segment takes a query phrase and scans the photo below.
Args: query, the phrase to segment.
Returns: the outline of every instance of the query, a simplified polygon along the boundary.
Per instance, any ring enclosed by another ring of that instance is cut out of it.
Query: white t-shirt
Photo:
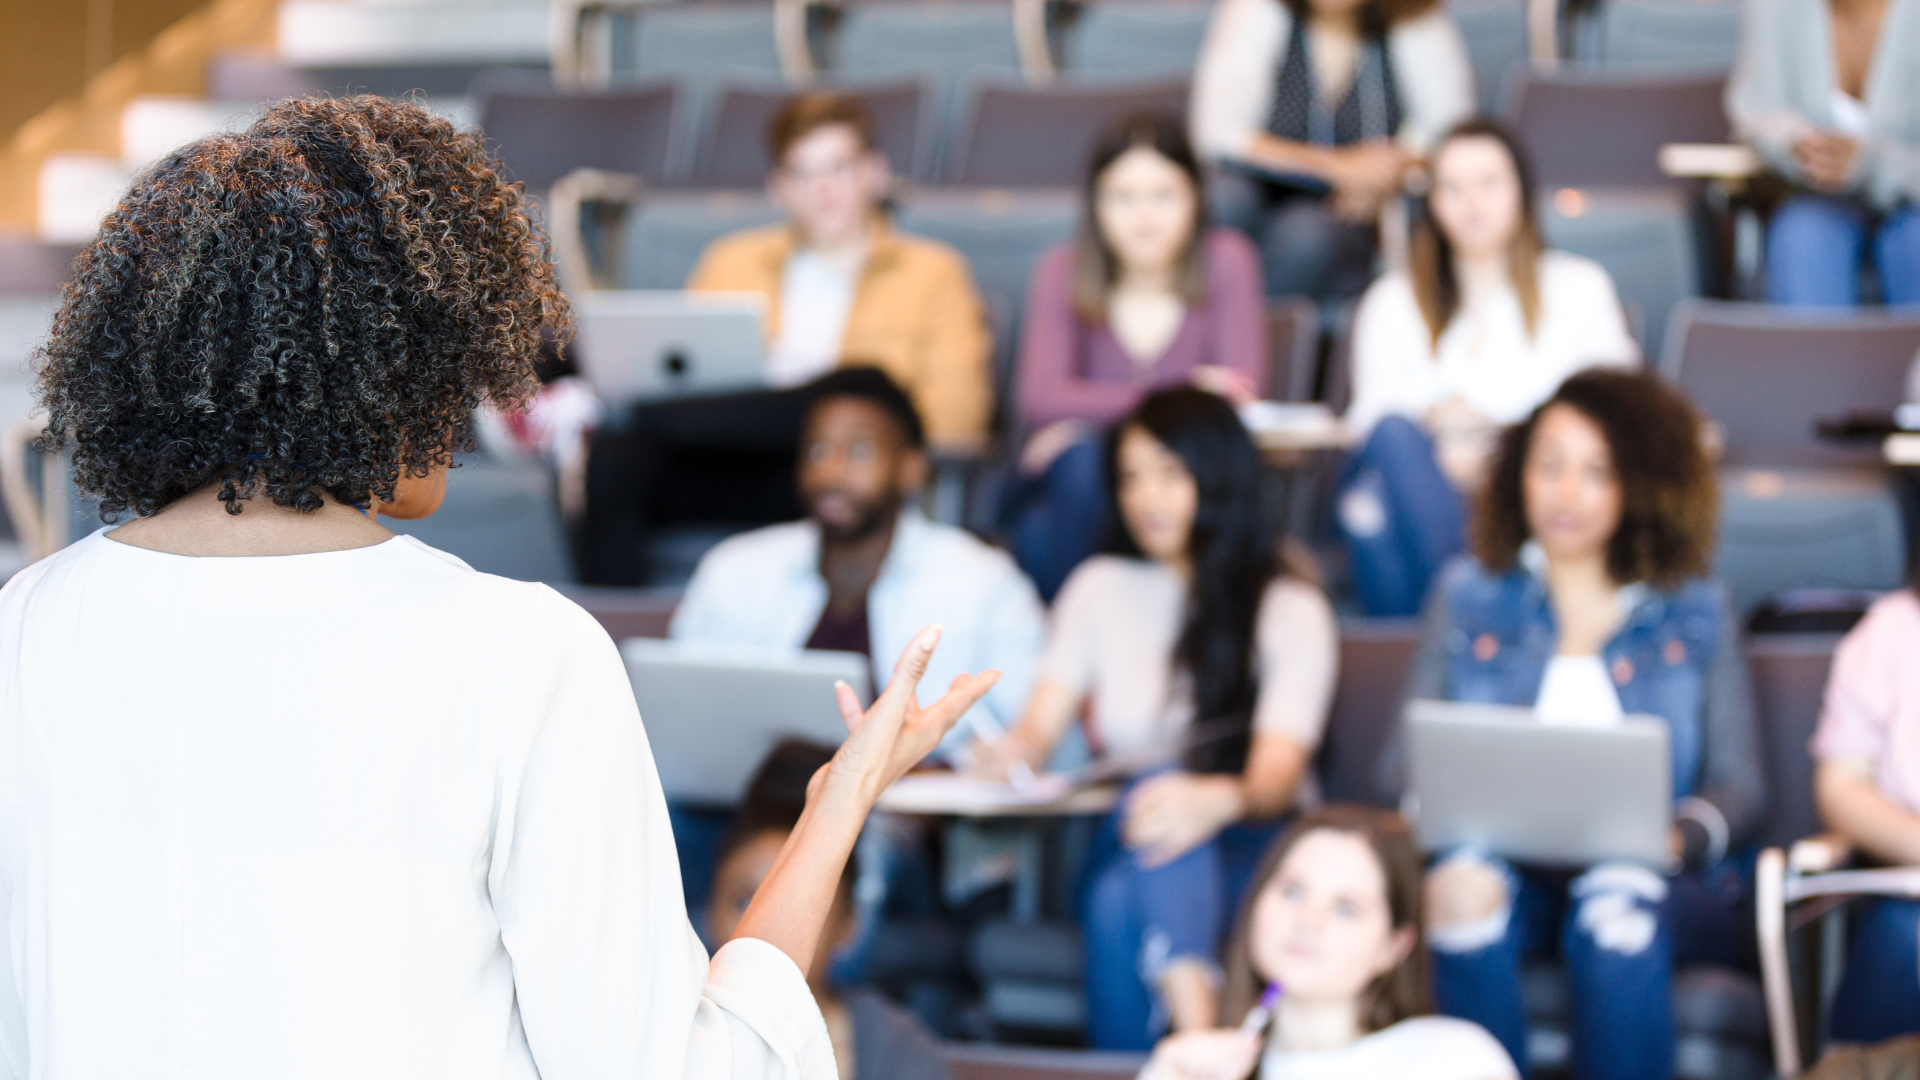
[[[187,558],[123,545],[99,532],[18,574],[0,596],[0,1077],[391,1078],[836,1078],[828,1033],[799,968],[765,941],[732,941],[710,962],[687,920],[666,808],[624,666],[609,636],[589,615],[548,588],[485,575],[405,535],[362,549],[283,557]]]
[[[1477,1024],[1453,1018],[1431,1016],[1409,1019],[1371,1034],[1339,1050],[1289,1053],[1270,1049],[1261,1059],[1258,1080],[1517,1080],[1518,1074],[1509,1056],[1497,1041]]]
[[[1612,280],[1596,262],[1563,252],[1547,251],[1541,256],[1538,273],[1540,308],[1537,330],[1529,337],[1517,294],[1509,287],[1485,299],[1475,313],[1458,313],[1440,337],[1437,350],[1415,298],[1411,278],[1404,270],[1386,274],[1369,288],[1359,304],[1353,331],[1353,401],[1345,417],[1348,424],[1363,435],[1387,414],[1417,419],[1435,406],[1457,395],[1497,424],[1510,424],[1523,418],[1573,373],[1595,365],[1632,366],[1641,356],[1628,330]]]
[[[1548,660],[1535,705],[1535,712],[1542,723],[1568,726],[1601,727],[1614,726],[1624,717],[1615,685],[1600,655],[1590,654],[1581,656],[1555,655]]]
[[[1186,607],[1187,583],[1171,569],[1150,560],[1098,555],[1079,565],[1064,585],[1053,607],[1051,638],[1040,677],[1087,697],[1091,701],[1092,737],[1106,755],[1127,756],[1171,746],[1195,719],[1190,686],[1173,672],[1173,658]],[[1256,619],[1254,665],[1259,687],[1252,725],[1255,731],[1285,734],[1309,750],[1319,745],[1337,674],[1337,627],[1330,604],[1317,587],[1282,577],[1268,584]]]
[[[851,271],[808,249],[796,248],[783,265],[779,302],[778,331],[765,361],[768,382],[775,387],[799,386],[833,370],[840,364],[846,323],[853,302],[859,274],[857,266]]]

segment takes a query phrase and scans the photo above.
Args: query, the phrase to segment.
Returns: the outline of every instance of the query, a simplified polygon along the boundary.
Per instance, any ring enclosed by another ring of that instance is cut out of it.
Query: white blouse
[[[836,1078],[828,1033],[798,967],[765,941],[735,940],[709,960],[687,921],[667,812],[629,682],[614,644],[587,613],[543,586],[489,577],[405,535],[362,549],[283,557],[189,558],[125,546],[100,532],[19,573],[0,596],[0,1078],[131,1077],[260,1078]]]
[[[1488,1080],[1516,1080],[1518,1073],[1510,1057],[1490,1034],[1471,1022],[1446,1017],[1432,1016],[1409,1019],[1364,1037],[1339,1050],[1308,1052],[1267,1051],[1257,1072],[1260,1080]]]
[[[1076,568],[1062,588],[1053,608],[1051,640],[1041,667],[1041,677],[1091,700],[1091,735],[1098,751],[1127,758],[1172,747],[1195,720],[1191,685],[1173,670],[1173,658],[1187,603],[1187,583],[1170,568],[1149,560],[1097,554]],[[1256,618],[1254,663],[1259,685],[1252,720],[1253,731],[1285,735],[1310,752],[1320,742],[1336,681],[1338,660],[1337,625],[1331,606],[1318,587],[1280,577],[1267,585]]]
[[[1499,425],[1516,422],[1549,397],[1567,377],[1590,366],[1634,366],[1641,356],[1628,330],[1613,282],[1599,263],[1567,253],[1549,250],[1541,255],[1538,272],[1540,307],[1537,329],[1529,336],[1517,294],[1509,287],[1483,301],[1479,312],[1457,314],[1440,337],[1437,350],[1416,301],[1410,276],[1402,270],[1386,274],[1369,288],[1359,304],[1353,330],[1353,400],[1345,418],[1348,425],[1363,436],[1385,415],[1420,418],[1431,408],[1457,395]]]

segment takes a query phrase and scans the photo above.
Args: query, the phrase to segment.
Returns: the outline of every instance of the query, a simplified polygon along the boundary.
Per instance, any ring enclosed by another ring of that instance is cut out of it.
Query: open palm
[[[996,683],[1001,673],[992,670],[976,675],[960,674],[938,700],[924,708],[918,704],[916,691],[942,631],[937,625],[923,629],[905,649],[884,692],[870,708],[863,710],[851,688],[841,683],[837,688],[837,702],[850,734],[829,765],[836,779],[853,783],[867,804],[932,751],[957,721]]]

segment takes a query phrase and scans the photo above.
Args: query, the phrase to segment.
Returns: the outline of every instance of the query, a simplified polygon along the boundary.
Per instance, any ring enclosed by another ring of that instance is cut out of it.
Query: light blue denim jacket
[[[1765,778],[1758,745],[1749,675],[1737,626],[1723,588],[1712,580],[1693,580],[1667,592],[1640,585],[1621,590],[1626,612],[1622,625],[1601,651],[1625,712],[1658,716],[1669,723],[1677,820],[1699,826],[1687,829],[1690,862],[1711,861],[1743,842],[1757,824],[1765,803]],[[1446,568],[1430,596],[1406,697],[1533,706],[1559,636],[1545,580],[1524,561],[1505,572],[1491,572],[1469,556]],[[1387,755],[1391,782],[1398,791],[1402,756],[1397,747]]]

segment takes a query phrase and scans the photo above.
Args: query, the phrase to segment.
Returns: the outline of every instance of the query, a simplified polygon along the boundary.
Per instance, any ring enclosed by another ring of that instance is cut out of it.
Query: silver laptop
[[[578,332],[577,354],[582,373],[602,398],[616,406],[656,398],[730,392],[765,386],[762,328],[767,300],[758,293],[692,293],[674,290],[604,290],[585,293],[573,301]]]
[[[1667,861],[1672,796],[1667,724],[1654,717],[1629,716],[1613,727],[1567,726],[1540,723],[1532,709],[1417,699],[1408,703],[1405,714],[1411,815],[1421,847],[1431,852],[1471,846],[1517,861],[1546,866],[1581,867],[1608,860],[1626,860],[1661,866]]]
[[[785,737],[796,737],[837,747],[847,734],[834,697],[834,682],[846,681],[865,702],[870,701],[870,670],[867,658],[856,653],[723,647],[638,638],[624,642],[622,652],[665,794],[671,800],[714,805],[736,805],[767,752]]]

